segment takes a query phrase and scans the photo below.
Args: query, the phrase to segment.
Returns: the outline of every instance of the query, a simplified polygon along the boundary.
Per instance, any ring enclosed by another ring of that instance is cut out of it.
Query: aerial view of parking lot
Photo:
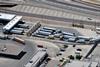
[[[0,67],[100,67],[100,19],[100,0],[0,0],[0,61]]]

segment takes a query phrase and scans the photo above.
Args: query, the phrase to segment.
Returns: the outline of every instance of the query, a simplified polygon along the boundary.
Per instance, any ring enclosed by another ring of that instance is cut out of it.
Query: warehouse
[[[23,17],[21,16],[16,16],[15,18],[8,23],[3,27],[3,31],[4,33],[8,33],[17,23],[18,25],[18,21]]]
[[[44,60],[48,57],[47,53],[45,51],[41,51],[41,50],[37,52],[33,57],[25,66],[26,67],[37,67],[41,65]]]
[[[11,14],[0,13],[1,15],[0,14],[0,19],[1,23],[0,21],[1,25],[3,25],[2,32],[6,34],[18,34],[22,35],[24,33],[24,29],[28,29],[29,27],[29,25],[26,25],[24,21],[22,21],[22,16],[19,16]],[[22,28],[22,29],[21,30],[21,28]]]
[[[15,41],[12,41],[12,40],[6,40],[6,43],[5,43],[5,40],[1,40],[2,41],[0,45],[0,57],[11,58],[11,59],[21,59],[26,53],[25,51],[23,51],[25,47],[25,45],[23,45],[22,43],[19,43]],[[9,42],[10,42],[10,43]],[[7,43],[7,44],[6,44]]]
[[[10,21],[16,16],[12,14],[10,14],[0,13],[0,24],[1,22],[4,26],[6,24]]]
[[[0,24],[1,22],[4,26],[5,25],[16,17],[17,16],[13,14],[1,13],[0,14]],[[20,18],[19,23],[23,24],[23,22]]]

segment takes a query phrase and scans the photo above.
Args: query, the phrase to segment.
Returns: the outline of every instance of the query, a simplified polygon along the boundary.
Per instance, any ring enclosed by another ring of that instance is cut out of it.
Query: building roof
[[[23,16],[17,16],[12,20],[7,24],[7,25],[3,27],[3,29],[10,30],[11,28],[15,26],[22,17]]]
[[[46,52],[44,51],[39,51],[35,54],[37,55],[34,55],[32,59],[29,61],[32,61],[32,63],[28,63],[24,66],[27,67],[36,67],[36,66],[41,59],[46,55]]]
[[[13,19],[15,16],[16,15],[10,14],[0,13],[0,19],[4,19],[9,20]]]

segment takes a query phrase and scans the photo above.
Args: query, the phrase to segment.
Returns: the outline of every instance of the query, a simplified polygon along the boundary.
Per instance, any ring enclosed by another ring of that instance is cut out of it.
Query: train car
[[[17,24],[19,25],[15,25],[20,28],[24,28],[29,29],[29,25],[23,24]]]
[[[74,36],[64,35],[63,34],[63,38],[66,39],[72,38]]]
[[[62,37],[62,34],[60,33],[54,34],[54,37],[59,38],[60,38],[61,35]]]
[[[85,39],[80,39],[75,42],[80,43],[84,43],[85,44],[86,43]]]
[[[52,34],[50,32],[38,31],[38,34],[41,35],[48,36]]]
[[[43,29],[40,29],[40,31],[48,32],[52,33],[54,31],[45,29],[41,28]]]
[[[75,36],[74,35],[73,33],[66,32],[62,32],[63,35]]]
[[[43,29],[47,30],[51,30],[56,31],[56,28],[47,27],[43,27]]]
[[[61,29],[57,29],[55,33],[58,34],[58,33],[62,33],[62,30]]]
[[[12,34],[18,34],[22,35],[24,32],[21,30],[13,30],[13,29],[9,32]]]
[[[77,38],[76,37],[72,37],[67,40],[70,42],[76,42]]]
[[[25,40],[22,39],[18,37],[15,37],[11,40],[13,40],[20,43],[25,44]]]
[[[13,30],[20,30],[24,32],[24,29],[22,28],[18,28],[14,27]]]
[[[83,36],[77,36],[78,39],[86,39],[84,40],[88,41],[92,38],[89,37]]]
[[[45,38],[45,36],[37,34],[34,34],[33,32],[32,36],[43,38]]]

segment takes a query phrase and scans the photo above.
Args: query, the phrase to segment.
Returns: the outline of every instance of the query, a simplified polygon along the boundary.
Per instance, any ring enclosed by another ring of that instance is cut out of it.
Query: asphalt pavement
[[[26,52],[26,53],[22,58],[18,60],[19,59],[14,59],[2,57],[0,57],[1,62],[0,60],[0,67],[9,67],[7,66],[12,67],[24,67],[25,64],[29,62],[29,61],[34,55],[38,50],[36,48],[35,44],[29,41],[26,41],[26,44],[24,49],[22,50]],[[12,44],[13,43],[15,45],[13,42],[8,40],[5,42],[5,40],[1,40],[3,41],[0,40],[1,45],[2,44]]]

